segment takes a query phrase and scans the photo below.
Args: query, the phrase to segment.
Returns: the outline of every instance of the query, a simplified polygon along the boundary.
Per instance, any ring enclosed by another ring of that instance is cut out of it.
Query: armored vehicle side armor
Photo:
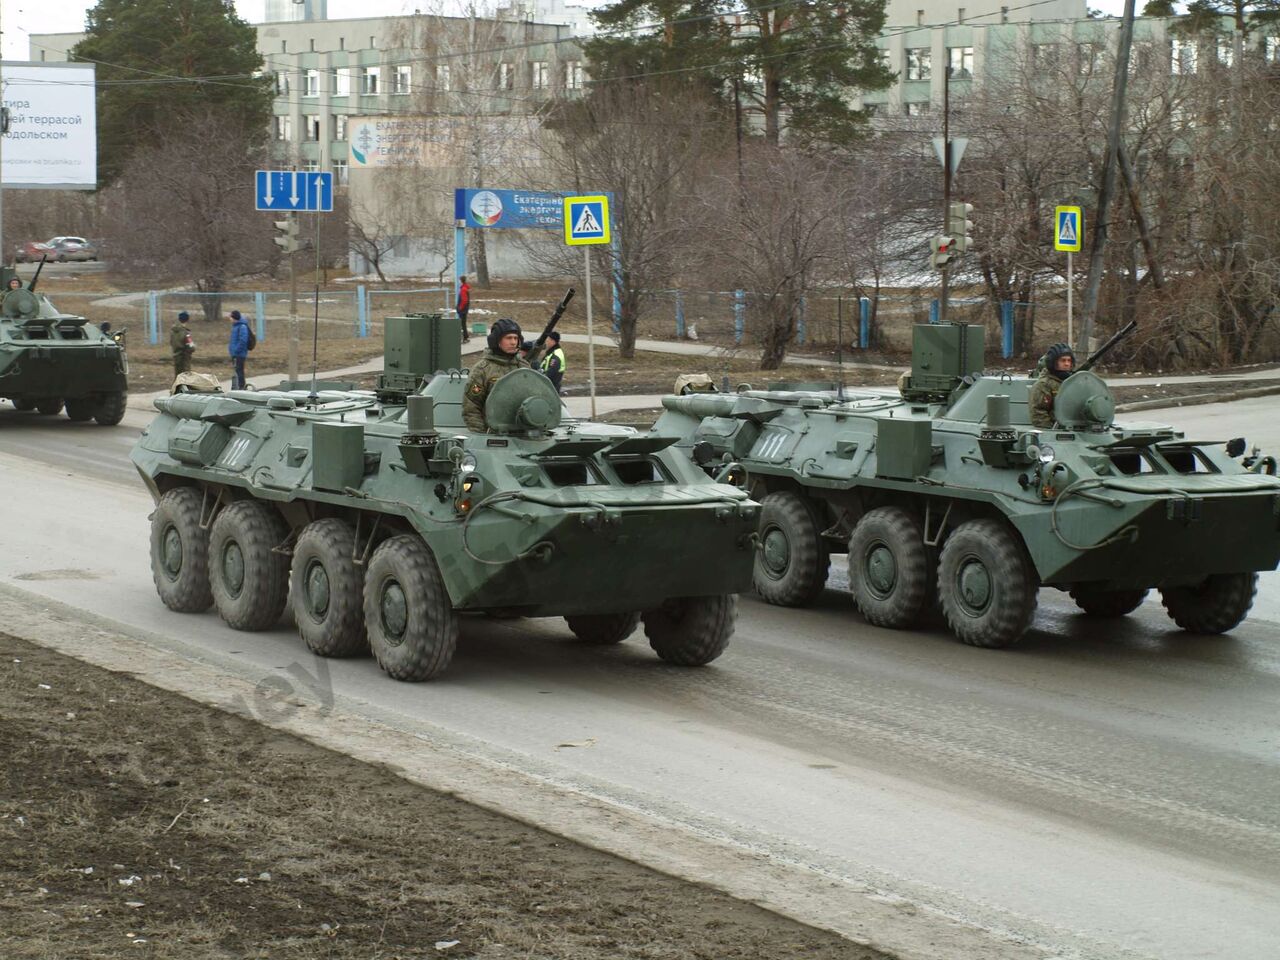
[[[737,592],[749,586],[758,507],[740,486],[715,480],[670,448],[675,439],[648,436],[626,427],[562,420],[560,399],[545,376],[520,369],[497,381],[485,405],[488,433],[473,433],[463,425],[459,325],[432,315],[387,319],[385,351],[388,366],[374,391],[281,390],[179,395],[155,400],[159,412],[131,456],[156,500],[151,532],[152,575],[163,602],[176,611],[199,612],[214,606],[229,626],[256,631],[276,625],[287,603],[310,650],[327,657],[373,653],[384,670],[398,680],[422,681],[442,672],[454,654],[462,612],[565,617],[571,631],[588,643],[611,644],[625,640],[641,622],[656,654],[671,663],[700,666],[723,653],[735,625]]]
[[[79,316],[60,313],[46,297],[35,292],[37,276],[28,287],[9,289],[11,279],[20,279],[12,268],[0,266],[0,290],[4,290],[0,306],[0,397],[11,401],[17,409],[51,415],[65,411],[72,421],[94,420],[108,426],[119,424],[126,410],[128,362],[122,342]]]
[[[906,628],[937,602],[956,637],[976,646],[1001,647],[1019,640],[1031,623],[1041,585],[1065,589],[1086,613],[1098,617],[1126,616],[1157,588],[1170,617],[1185,630],[1206,633],[1228,632],[1246,617],[1256,590],[1257,571],[1274,569],[1280,559],[1280,488],[1274,457],[1241,457],[1246,444],[1202,441],[1160,424],[1114,424],[1115,403],[1105,383],[1088,369],[1094,356],[1064,382],[1055,402],[1056,428],[1033,428],[1027,406],[1031,378],[983,374],[983,330],[976,325],[925,325],[915,327],[912,368],[899,390],[779,391],[745,389],[737,395],[667,396],[653,435],[680,438],[680,448],[702,463],[730,457],[748,470],[752,495],[763,502],[754,576],[755,590],[767,602],[784,605],[808,604],[825,586],[831,553],[847,553],[850,589],[857,608],[874,625]]]

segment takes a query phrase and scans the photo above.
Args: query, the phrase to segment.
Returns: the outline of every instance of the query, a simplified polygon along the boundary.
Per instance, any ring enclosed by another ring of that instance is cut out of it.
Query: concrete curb
[[[1280,383],[1271,386],[1246,388],[1233,391],[1195,394],[1172,398],[1160,398],[1117,404],[1116,409],[1118,413],[1167,408],[1229,402],[1258,397],[1280,394]]]

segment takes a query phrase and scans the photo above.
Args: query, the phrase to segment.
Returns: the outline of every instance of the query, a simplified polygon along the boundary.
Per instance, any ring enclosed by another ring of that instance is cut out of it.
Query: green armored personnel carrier
[[[560,398],[543,375],[523,368],[497,381],[485,404],[488,433],[468,431],[461,414],[466,374],[461,370],[458,322],[422,315],[386,319],[385,372],[374,390],[282,390],[178,395],[154,401],[159,412],[131,454],[156,503],[151,530],[151,566],[159,597],[174,611],[199,612],[213,606],[233,629],[260,630],[276,626],[287,604],[309,649],[325,657],[371,653],[392,678],[414,681],[432,678],[451,662],[463,613],[564,617],[570,630],[587,643],[610,644],[625,640],[641,623],[656,655],[673,664],[703,665],[723,653],[735,626],[737,593],[749,586],[759,506],[731,481],[743,475],[729,466],[714,480],[672,447],[675,439],[643,435],[631,428],[563,419]]]
[[[983,329],[977,325],[917,325],[911,370],[898,390],[814,391],[744,390],[736,395],[667,397],[653,435],[680,438],[680,448],[708,465],[726,457],[746,467],[763,510],[753,584],[763,600],[782,605],[805,605],[824,588],[831,553],[847,553],[852,599],[869,622],[886,627],[908,627],[937,602],[954,634],[966,643],[994,648],[1016,642],[1031,624],[1040,586],[1065,589],[1086,613],[1101,617],[1123,616],[1136,608],[1156,588],[1171,618],[1185,630],[1214,634],[1230,630],[1245,618],[1255,595],[1257,571],[1274,569],[1280,559],[1280,482],[1273,457],[1243,457],[1246,444],[1186,436],[1166,425],[1114,423],[1115,404],[1106,384],[1087,368],[1102,350],[1065,381],[1056,400],[1056,428],[1033,428],[1026,403],[1033,380],[1021,376],[983,375]]]
[[[100,425],[117,425],[124,415],[127,403],[127,357],[122,343],[79,316],[60,313],[46,297],[35,292],[39,270],[29,287],[12,287],[11,281],[21,280],[11,267],[0,267],[0,290],[4,290],[0,304],[0,398],[10,400],[18,410],[54,415],[66,410],[67,416],[74,421],[96,420]]]

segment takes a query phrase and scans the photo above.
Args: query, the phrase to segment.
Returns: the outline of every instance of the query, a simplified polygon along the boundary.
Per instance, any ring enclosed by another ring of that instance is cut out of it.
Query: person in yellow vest
[[[540,370],[551,382],[557,393],[564,395],[561,387],[566,367],[566,361],[564,352],[560,345],[561,335],[556,331],[552,331],[547,335],[548,345],[547,351],[540,363]]]

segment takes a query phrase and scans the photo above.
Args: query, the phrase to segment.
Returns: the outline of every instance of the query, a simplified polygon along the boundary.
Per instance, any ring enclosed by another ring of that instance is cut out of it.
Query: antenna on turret
[[[836,396],[837,402],[843,402],[844,398],[843,368],[842,363],[843,333],[842,315],[843,311],[843,294],[837,297],[837,358],[838,376]]]

